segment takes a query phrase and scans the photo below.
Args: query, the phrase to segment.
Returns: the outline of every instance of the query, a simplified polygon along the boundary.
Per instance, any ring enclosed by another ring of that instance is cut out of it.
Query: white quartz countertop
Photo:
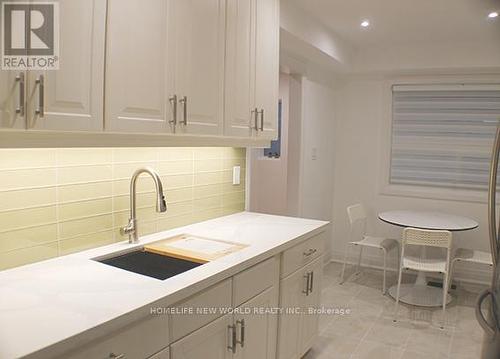
[[[328,222],[247,212],[232,215],[142,237],[139,244],[130,244],[126,241],[0,272],[0,359],[8,359],[26,356],[45,357],[45,351],[82,344],[93,339],[103,332],[115,329],[149,314],[150,307],[156,304],[168,306],[206,288],[290,247],[311,235],[323,231]],[[133,273],[100,263],[91,259],[121,252],[126,252],[149,243],[184,233],[249,245],[246,248],[163,281]]]

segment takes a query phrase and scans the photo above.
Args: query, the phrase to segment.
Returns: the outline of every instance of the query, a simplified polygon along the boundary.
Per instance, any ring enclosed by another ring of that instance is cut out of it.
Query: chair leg
[[[363,246],[360,246],[360,250],[358,258],[357,267],[356,273],[360,273],[361,263],[362,256],[363,250]]]
[[[384,296],[386,293],[386,266],[387,252],[385,248],[382,248],[383,254],[383,287],[382,292]]]
[[[442,314],[442,324],[441,329],[444,329],[445,324],[446,320],[446,306],[448,290],[447,291],[448,285],[448,273],[446,272],[444,273],[443,294]]]
[[[396,295],[395,311],[394,320],[392,321],[396,322],[398,318],[398,311],[399,303],[400,289],[402,277],[402,266],[399,267],[399,272],[398,279]]]
[[[342,269],[341,276],[340,284],[342,284],[344,283],[344,279],[346,264],[348,257],[349,252],[351,245],[350,243],[347,243],[346,246],[344,258],[343,267]]]
[[[454,265],[455,265],[456,260],[452,260],[450,264],[449,276],[447,290],[449,292],[451,288],[453,276]]]

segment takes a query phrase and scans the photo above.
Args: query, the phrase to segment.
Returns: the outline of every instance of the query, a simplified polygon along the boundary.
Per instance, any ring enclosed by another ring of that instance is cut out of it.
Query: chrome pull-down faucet
[[[144,168],[140,168],[134,172],[131,179],[130,188],[130,216],[128,224],[125,227],[121,228],[120,232],[122,235],[129,234],[129,243],[137,243],[138,241],[137,221],[136,212],[136,185],[138,177],[143,173],[147,173],[153,178],[155,186],[157,198],[156,199],[156,212],[167,212],[167,206],[163,192],[163,188],[161,180],[158,174],[151,168],[146,167]]]

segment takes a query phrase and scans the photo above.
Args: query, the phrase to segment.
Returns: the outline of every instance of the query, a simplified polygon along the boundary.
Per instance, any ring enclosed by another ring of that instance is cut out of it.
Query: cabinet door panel
[[[167,23],[170,1],[160,0],[149,0],[146,7],[142,0],[109,0],[108,9],[106,84],[106,106],[105,129],[109,131],[128,132],[170,132],[170,126],[168,122],[172,119],[172,110],[168,98],[174,94],[171,90],[173,85],[167,56],[171,49],[168,43],[168,31],[169,27]]]
[[[227,23],[225,83],[226,88],[225,95],[226,99],[225,104],[225,135],[234,136],[247,137],[251,135],[251,126],[254,126],[252,112],[255,107],[255,12],[255,0],[228,0],[227,5]]]
[[[173,31],[175,46],[174,68],[176,93],[180,99],[187,96],[187,125],[182,124],[184,113],[184,106],[180,102],[176,132],[198,134],[221,134],[223,118],[223,85],[225,26],[225,0],[172,0],[173,4],[171,23],[175,24]]]
[[[106,0],[77,0],[69,2],[59,2],[60,42],[59,69],[48,71],[29,71],[29,128],[49,130],[93,131],[103,130],[103,101],[105,40]],[[40,116],[34,112],[39,106],[40,87],[34,82],[41,74],[44,78],[44,117]]]
[[[232,325],[232,314],[228,314],[220,318],[183,338],[171,345],[171,359],[231,359],[233,354],[228,348],[229,342],[229,332],[228,327]]]
[[[320,303],[322,286],[323,258],[322,256],[306,267],[306,271],[312,273],[311,282],[312,291],[310,292],[308,296],[304,296],[303,306],[305,313],[307,313],[308,308],[317,308]],[[318,334],[319,316],[316,314],[304,314],[302,319],[302,323],[300,327],[301,335],[300,334],[299,354],[303,355],[310,349]]]
[[[26,116],[16,112],[17,108],[21,109],[21,106],[25,106],[25,102],[21,104],[21,87],[22,83],[20,80],[23,75],[26,81],[26,72],[22,71],[14,71],[0,70],[0,129],[4,128],[9,129],[23,129],[26,125]]]
[[[238,340],[241,341],[242,330],[244,333],[244,343],[237,345],[235,359],[252,359],[256,358],[263,359],[274,359],[276,355],[277,329],[277,316],[268,312],[264,314],[260,314],[253,311],[263,308],[277,308],[278,298],[276,287],[272,287],[242,305],[239,309],[249,310],[249,314],[235,314],[235,320]]]
[[[260,109],[264,110],[263,117],[263,131],[258,131],[256,135],[266,138],[275,138],[277,134],[277,117],[279,90],[279,0],[257,0],[256,34],[256,106]]]
[[[299,348],[300,334],[300,327],[302,319],[301,314],[289,312],[285,312],[280,315],[279,323],[278,356],[279,359],[296,359]],[[302,292],[306,289],[305,270],[299,270],[281,281],[280,288],[280,307],[287,311],[297,308],[302,308],[305,294]]]

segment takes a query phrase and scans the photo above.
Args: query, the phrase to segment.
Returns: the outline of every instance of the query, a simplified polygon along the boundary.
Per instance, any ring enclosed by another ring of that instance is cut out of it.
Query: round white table
[[[379,219],[390,224],[402,227],[410,227],[423,229],[436,230],[462,231],[474,229],[478,227],[478,223],[470,218],[452,215],[438,212],[425,211],[399,210],[379,213]],[[424,272],[418,272],[417,278],[414,284],[402,284],[400,291],[400,301],[412,305],[429,307],[442,306],[442,288],[429,286]],[[389,289],[389,294],[395,298],[396,294],[397,286],[395,285]],[[452,297],[448,294],[447,303],[451,302]]]

